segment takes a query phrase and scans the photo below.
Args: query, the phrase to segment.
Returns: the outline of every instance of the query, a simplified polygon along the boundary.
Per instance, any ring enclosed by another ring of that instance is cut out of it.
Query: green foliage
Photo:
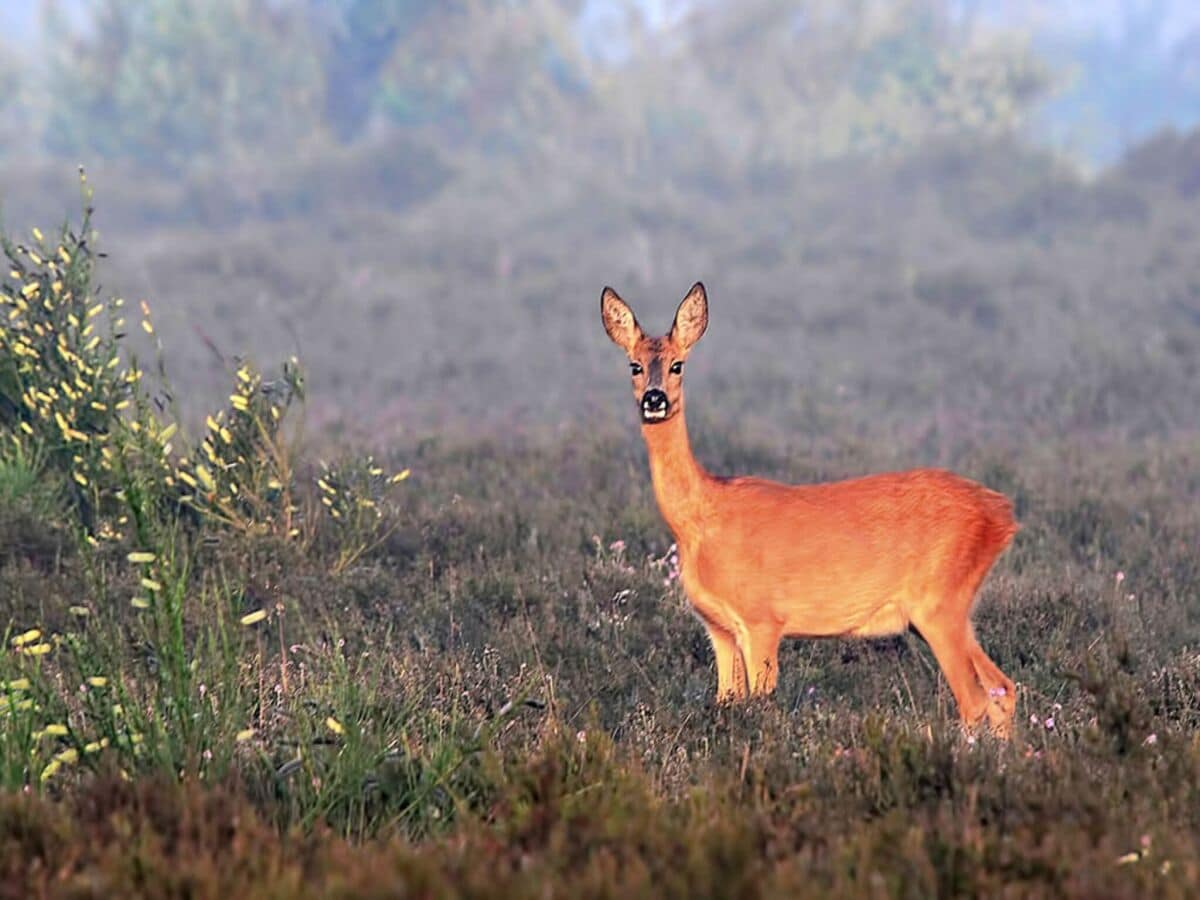
[[[284,431],[288,409],[302,398],[303,379],[295,359],[271,382],[246,364],[238,366],[228,408],[207,419],[203,438],[193,449],[177,452],[172,440],[183,440],[178,424],[164,420],[170,393],[160,357],[158,394],[151,394],[127,342],[124,302],[100,299],[94,293],[96,255],[89,204],[78,229],[65,224],[52,241],[35,228],[31,246],[2,240],[11,267],[0,294],[0,494],[7,523],[17,515],[39,527],[46,518],[78,540],[66,544],[77,556],[77,593],[42,606],[37,619],[57,627],[24,625],[0,654],[1,715],[13,726],[0,730],[0,776],[9,787],[55,785],[81,770],[165,773],[219,779],[231,771],[240,746],[257,733],[250,720],[266,721],[262,690],[264,651],[253,627],[276,613],[282,650],[282,610],[244,609],[248,601],[239,566],[222,561],[200,569],[204,548],[229,536],[274,538],[281,546],[314,541],[322,520],[337,528],[349,520],[359,537],[376,533],[358,520],[363,508],[381,519],[386,488],[400,481],[370,462],[367,481],[339,477],[336,505],[311,504],[315,515],[302,530],[293,460],[298,433]],[[155,337],[148,306],[141,304],[140,331]],[[341,558],[342,569],[369,547],[356,546]],[[330,715],[348,715],[336,703]],[[296,711],[278,712],[292,722]],[[337,669],[349,684],[349,668]],[[84,179],[85,204],[92,197]]]
[[[15,511],[27,516],[33,520],[55,522],[61,520],[63,488],[54,472],[49,470],[41,451],[16,443],[9,451],[0,455],[0,508],[11,514]]]
[[[4,237],[2,246],[10,266],[0,286],[0,424],[15,460],[38,461],[51,476],[59,476],[68,486],[80,521],[90,532],[114,533],[105,519],[119,516],[113,501],[121,490],[114,463],[128,432],[158,435],[158,426],[149,417],[138,386],[143,374],[134,359],[122,360],[119,351],[120,330],[126,324],[121,299],[99,300],[91,291],[95,262],[88,206],[78,231],[64,225],[55,239],[47,240],[40,230],[34,229],[32,245],[17,244]],[[121,412],[134,407],[136,415],[126,420]],[[84,180],[85,204],[91,195]]]
[[[332,570],[335,574],[344,570],[387,538],[389,533],[382,506],[392,486],[409,478],[410,469],[390,475],[369,455],[361,459],[351,459],[332,467],[322,461],[322,474],[316,481],[321,494],[320,500],[333,522],[330,532],[338,549],[338,557]]]
[[[295,523],[292,446],[283,429],[289,407],[303,399],[303,376],[295,358],[284,364],[279,378],[268,383],[246,364],[238,366],[228,408],[206,419],[206,435],[188,459],[182,460],[175,476],[187,492],[180,499],[209,519],[242,532],[273,531],[289,538],[300,535]]]

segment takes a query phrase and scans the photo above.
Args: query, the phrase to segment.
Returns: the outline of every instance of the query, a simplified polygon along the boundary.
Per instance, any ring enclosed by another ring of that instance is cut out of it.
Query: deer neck
[[[642,425],[643,436],[647,446],[652,480],[660,511],[678,541],[682,543],[688,531],[698,526],[705,506],[706,491],[713,478],[699,465],[691,451],[684,414],[681,409],[678,414],[663,422]]]

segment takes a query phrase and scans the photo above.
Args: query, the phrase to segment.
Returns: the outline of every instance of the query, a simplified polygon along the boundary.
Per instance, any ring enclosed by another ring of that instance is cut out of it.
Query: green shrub
[[[0,778],[9,787],[59,782],[72,771],[105,767],[219,778],[228,774],[241,745],[263,730],[273,742],[279,721],[269,720],[260,689],[267,661],[259,628],[278,625],[279,653],[285,659],[282,603],[275,608],[249,602],[238,555],[214,560],[203,548],[223,534],[270,537],[292,544],[312,543],[322,522],[336,535],[334,572],[344,570],[377,540],[386,492],[408,474],[388,475],[374,463],[331,469],[317,484],[327,502],[301,507],[294,460],[299,433],[286,430],[288,408],[303,399],[303,377],[295,359],[285,364],[278,379],[268,380],[246,363],[238,365],[228,408],[208,417],[202,439],[189,450],[178,423],[169,419],[171,392],[160,350],[158,383],[152,388],[129,345],[126,306],[120,299],[95,295],[96,235],[91,227],[90,188],[81,174],[86,209],[78,227],[64,226],[51,238],[34,228],[30,245],[1,239],[10,268],[0,285],[0,491],[5,515],[57,521],[74,539],[85,593],[42,605],[40,622],[22,622],[0,653],[0,718]],[[355,714],[354,692],[328,706],[330,723]],[[156,337],[148,307],[142,303],[137,325],[148,338]],[[329,657],[336,683],[353,684],[349,668]],[[328,794],[316,794],[303,807],[329,810]],[[281,684],[287,683],[287,662],[280,662]],[[288,705],[312,698],[283,697]],[[285,721],[300,722],[291,710]]]

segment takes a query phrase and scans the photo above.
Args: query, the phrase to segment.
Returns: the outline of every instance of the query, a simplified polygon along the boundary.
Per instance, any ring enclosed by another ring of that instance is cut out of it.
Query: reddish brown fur
[[[678,543],[683,587],[712,640],[718,671],[718,697],[728,700],[775,689],[778,647],[781,637],[882,636],[915,627],[931,646],[955,696],[964,723],[974,724],[986,714],[995,732],[1007,735],[1015,707],[1014,684],[986,655],[974,637],[970,614],[981,581],[1018,529],[1008,498],[943,469],[920,469],[823,484],[793,486],[750,477],[717,478],[704,471],[691,452],[686,429],[681,375],[663,374],[661,383],[647,384],[651,371],[667,373],[672,362],[683,361],[707,325],[707,299],[699,283],[681,305],[670,335],[648,339],[625,304],[608,288],[601,299],[606,330],[642,370],[634,375],[634,392],[639,401],[650,388],[664,391],[670,404],[667,418],[642,424],[658,506]]]

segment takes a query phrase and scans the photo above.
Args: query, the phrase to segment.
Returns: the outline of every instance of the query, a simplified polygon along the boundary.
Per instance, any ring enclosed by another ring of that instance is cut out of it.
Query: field
[[[208,182],[139,179],[115,166],[94,171],[97,235],[80,230],[72,180],[47,163],[10,164],[0,185],[20,276],[5,282],[10,307],[37,278],[44,298],[58,277],[101,322],[129,318],[88,351],[91,334],[48,311],[78,355],[116,353],[104,398],[130,398],[129,412],[54,421],[69,392],[25,402],[22,390],[60,385],[53,336],[25,369],[9,324],[1,395],[0,584],[6,607],[0,674],[0,894],[15,896],[915,896],[949,895],[1194,896],[1200,889],[1200,535],[1198,149],[1198,134],[1162,137],[1091,180],[1010,143],[935,146],[888,163],[843,165],[741,185],[619,183],[596,171],[507,172],[484,183],[364,152]],[[921,638],[784,643],[778,692],[745,705],[716,705],[712,652],[674,577],[669,535],[656,510],[622,360],[599,324],[599,289],[611,282],[656,330],[697,277],[709,286],[711,329],[688,363],[692,445],[708,469],[806,482],[918,465],[948,466],[1012,497],[1023,528],[984,586],[976,621],[983,647],[1020,686],[1013,741],[962,733],[944,680]],[[304,398],[292,372],[272,374],[294,352],[305,366]],[[381,200],[371,186],[413,180]],[[46,275],[61,242],[71,260]]]

